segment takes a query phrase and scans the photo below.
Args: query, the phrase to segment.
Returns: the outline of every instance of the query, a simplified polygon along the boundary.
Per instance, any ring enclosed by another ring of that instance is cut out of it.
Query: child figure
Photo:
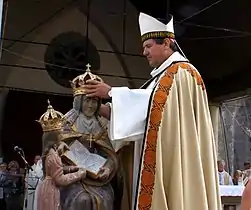
[[[42,159],[43,167],[44,179],[40,185],[38,191],[37,210],[60,210],[60,187],[66,186],[79,181],[84,178],[86,174],[84,170],[80,169],[76,172],[76,168],[73,167],[69,167],[68,174],[64,174],[63,167],[58,151],[60,148],[60,151],[65,144],[61,141],[63,136],[62,131],[62,120],[63,114],[54,110],[50,104],[48,105],[47,112],[43,114],[38,122],[40,123],[44,131],[42,141],[43,139],[43,154]]]

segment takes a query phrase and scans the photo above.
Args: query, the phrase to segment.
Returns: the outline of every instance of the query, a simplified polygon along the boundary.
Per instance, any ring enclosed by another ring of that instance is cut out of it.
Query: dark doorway
[[[4,116],[3,125],[1,136],[4,159],[5,161],[16,160],[23,166],[23,163],[20,157],[15,153],[13,149],[16,145],[20,147],[24,150],[27,160],[32,163],[34,156],[41,153],[42,145],[41,138],[42,134],[42,130],[39,124],[34,120],[38,120],[41,115],[46,111],[47,107],[47,100],[49,99],[53,107],[60,112],[65,113],[72,107],[72,97],[68,96],[53,95],[34,92],[10,91],[8,95],[4,112]]]

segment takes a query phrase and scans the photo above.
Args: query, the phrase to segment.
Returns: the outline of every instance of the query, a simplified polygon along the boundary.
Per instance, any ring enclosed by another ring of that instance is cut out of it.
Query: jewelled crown
[[[71,81],[71,86],[73,90],[73,95],[75,96],[80,95],[84,95],[86,94],[86,90],[83,86],[87,84],[86,81],[89,80],[95,80],[101,82],[103,82],[103,80],[98,76],[94,74],[92,74],[90,69],[91,65],[89,64],[86,65],[87,68],[85,73],[81,75],[78,76]]]
[[[63,120],[63,114],[53,109],[53,107],[51,105],[49,99],[48,101],[48,105],[47,110],[40,118],[37,122],[39,122],[41,125],[44,132],[59,130],[62,128]]]

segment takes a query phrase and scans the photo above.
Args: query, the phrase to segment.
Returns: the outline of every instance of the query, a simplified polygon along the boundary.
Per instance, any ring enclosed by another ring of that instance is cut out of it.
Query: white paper
[[[70,150],[71,151],[67,151],[67,157],[68,157],[73,160],[75,160],[74,163],[76,160],[76,164],[79,164],[84,163],[90,154],[89,150],[85,147],[80,142],[76,140],[72,145],[71,143]]]
[[[97,175],[101,168],[102,167],[103,167],[106,162],[106,159],[98,155],[94,154],[90,154],[86,161],[85,161],[84,165],[86,169],[86,170],[90,171],[95,174]]]

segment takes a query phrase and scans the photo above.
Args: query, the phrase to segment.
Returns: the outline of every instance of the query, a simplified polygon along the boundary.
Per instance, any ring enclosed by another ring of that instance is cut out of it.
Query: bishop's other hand
[[[88,84],[84,85],[84,88],[86,88],[86,96],[89,97],[99,97],[104,99],[108,99],[111,97],[108,94],[111,89],[111,86],[110,86],[105,83],[94,80],[87,80],[86,83]]]
[[[99,114],[109,120],[110,120],[111,111],[111,107],[108,105],[104,105],[103,103],[100,107],[99,112]]]

